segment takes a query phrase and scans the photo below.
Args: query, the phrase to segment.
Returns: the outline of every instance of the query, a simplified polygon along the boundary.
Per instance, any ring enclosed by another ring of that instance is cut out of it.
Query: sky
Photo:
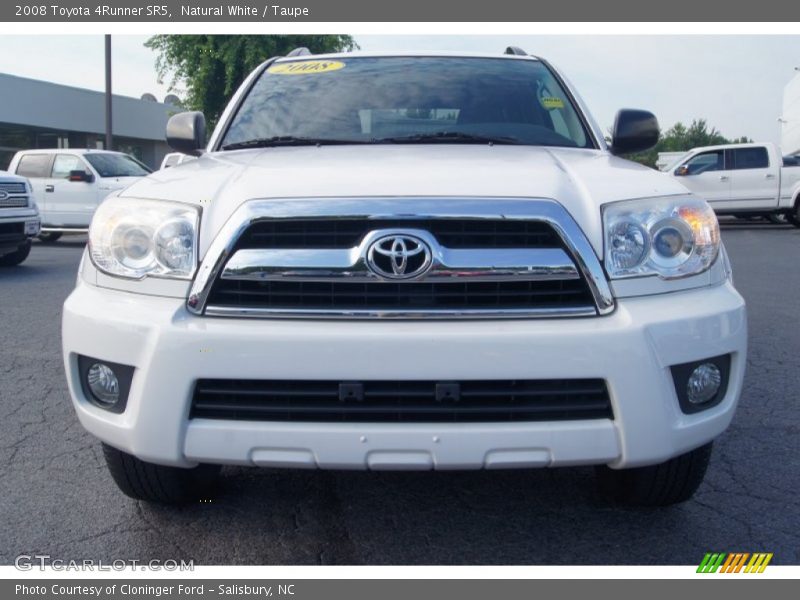
[[[800,67],[800,36],[722,35],[595,35],[535,35],[467,35],[358,35],[355,40],[365,51],[422,50],[472,51],[498,53],[511,44],[553,62],[573,84],[601,126],[609,131],[618,108],[643,108],[654,112],[664,130],[678,121],[686,123],[701,117],[727,137],[747,136],[757,141],[780,143],[780,122],[784,87]],[[0,72],[98,90],[104,89],[103,37],[99,35],[0,35]],[[143,46],[148,36],[114,35],[113,40],[114,93],[137,97],[148,91],[161,101],[168,92],[168,83],[157,82],[154,53]]]

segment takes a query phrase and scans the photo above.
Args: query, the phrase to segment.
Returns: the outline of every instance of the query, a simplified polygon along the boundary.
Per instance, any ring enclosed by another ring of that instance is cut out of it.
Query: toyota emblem
[[[367,254],[367,264],[374,273],[385,279],[411,279],[423,275],[430,267],[432,263],[432,252],[428,244],[418,237],[407,234],[389,234],[378,238],[369,246]]]

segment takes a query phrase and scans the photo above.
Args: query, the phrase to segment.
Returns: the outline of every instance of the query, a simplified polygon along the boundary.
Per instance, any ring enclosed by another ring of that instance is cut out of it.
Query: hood
[[[114,191],[126,188],[134,183],[140,181],[143,177],[133,176],[128,176],[124,177],[102,177],[98,178],[98,185],[100,190],[107,191]]]
[[[202,206],[201,256],[215,234],[238,206],[250,199],[373,196],[467,196],[548,198],[560,202],[578,222],[599,254],[602,247],[600,205],[618,200],[688,193],[685,188],[666,174],[614,157],[603,151],[508,145],[368,145],[270,148],[206,154],[197,160],[154,173],[129,187],[122,196],[179,201]]]

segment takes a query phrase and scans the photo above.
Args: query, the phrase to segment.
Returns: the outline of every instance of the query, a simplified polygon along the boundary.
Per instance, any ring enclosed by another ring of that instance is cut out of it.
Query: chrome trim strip
[[[87,234],[90,229],[86,228],[56,227],[44,226],[40,230],[45,233],[52,232],[58,232],[66,234]]]
[[[540,249],[452,249],[441,246],[430,232],[417,229],[382,229],[369,232],[357,247],[345,249],[245,249],[237,251],[225,265],[220,278],[231,280],[250,280],[319,281],[345,280],[355,282],[379,281],[384,279],[367,267],[368,248],[379,237],[396,234],[408,234],[423,239],[432,250],[432,266],[421,276],[407,281],[452,280],[486,281],[529,280],[572,280],[580,278],[577,268],[568,255],[560,248]]]
[[[444,309],[428,310],[415,312],[406,310],[353,310],[283,309],[233,308],[210,305],[205,308],[205,316],[226,317],[255,318],[336,319],[414,319],[513,319],[537,317],[542,318],[593,317],[598,315],[594,306],[562,308],[490,310],[476,309],[452,310]]]
[[[244,203],[224,225],[210,246],[192,284],[187,302],[187,309],[196,315],[282,317],[356,318],[356,312],[280,311],[216,307],[205,307],[214,282],[229,259],[237,241],[250,225],[258,220],[312,218],[331,219],[500,219],[540,220],[549,223],[561,237],[586,281],[595,300],[596,310],[592,309],[592,314],[608,314],[614,310],[615,302],[601,264],[583,232],[565,208],[553,200],[509,197],[422,197],[257,199]],[[428,317],[437,318],[472,318],[575,316],[574,309],[550,310],[525,309],[496,312],[478,311],[399,313],[403,318]],[[368,312],[365,317],[389,315],[391,311]],[[580,316],[588,316],[580,309]]]

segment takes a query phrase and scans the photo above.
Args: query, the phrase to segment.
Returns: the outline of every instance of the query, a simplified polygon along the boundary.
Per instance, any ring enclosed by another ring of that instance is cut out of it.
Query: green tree
[[[313,53],[347,51],[358,47],[350,35],[162,35],[151,36],[144,45],[157,53],[156,67],[160,82],[168,81],[169,89],[182,93],[184,106],[189,109],[203,111],[211,128],[216,123],[230,98],[241,83],[254,68],[270,57],[284,55],[298,47],[306,47]]]
[[[655,169],[658,152],[669,152],[688,151],[694,147],[738,143],[747,143],[753,141],[745,137],[729,139],[724,136],[714,127],[709,128],[705,119],[696,119],[687,127],[681,122],[676,123],[662,134],[656,146],[645,152],[629,155],[630,159]]]

